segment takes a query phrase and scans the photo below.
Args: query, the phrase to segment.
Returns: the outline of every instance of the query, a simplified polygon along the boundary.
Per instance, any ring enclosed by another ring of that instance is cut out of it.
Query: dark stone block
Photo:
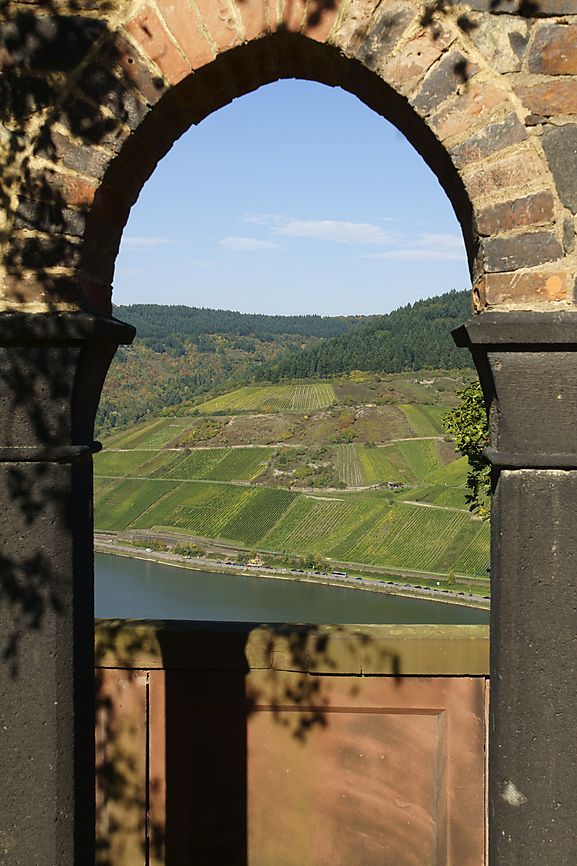
[[[52,267],[74,267],[79,264],[81,249],[79,243],[62,237],[43,234],[31,237],[13,237],[6,258],[6,263],[11,271],[22,268],[34,270]]]
[[[516,14],[528,18],[551,17],[577,14],[575,0],[451,0],[452,5],[464,6],[473,11],[488,12],[495,14]]]
[[[404,7],[398,7],[384,12],[376,24],[370,29],[368,33],[363,30],[359,31],[352,40],[352,45],[358,59],[369,68],[374,69],[383,61],[388,53],[392,50],[407,28],[414,17],[414,9],[408,5]]]
[[[452,159],[458,167],[465,166],[473,162],[489,156],[503,149],[523,141],[527,138],[527,133],[516,114],[510,114],[503,120],[491,124],[475,133],[468,139],[451,150]]]
[[[35,148],[35,154],[42,156],[56,164],[60,163],[67,168],[75,170],[85,175],[99,179],[103,176],[111,160],[112,155],[93,147],[88,148],[81,141],[76,140],[49,127],[45,127],[41,132]]]
[[[549,231],[537,231],[508,237],[495,237],[485,239],[482,244],[486,267],[489,272],[507,272],[527,267],[533,267],[549,261],[554,261],[563,257],[563,248],[555,234]]]
[[[34,201],[27,199],[22,199],[19,204],[14,223],[14,228],[24,228],[53,234],[61,233],[78,237],[82,237],[85,226],[85,217],[83,212],[62,206],[58,201]]]
[[[491,440],[491,460],[497,465],[513,468],[577,468],[577,441],[575,437],[577,426],[577,312],[552,313],[511,312],[507,313],[482,313],[452,333],[458,345],[470,348],[478,368],[486,399],[489,416]]]
[[[6,48],[10,59],[8,64],[34,70],[66,72],[75,68],[87,55],[96,41],[106,29],[106,22],[97,18],[74,15],[69,16],[57,15],[43,16],[25,12],[17,14],[10,23],[3,26],[0,32],[0,45]]]
[[[14,69],[5,69],[0,77],[0,107],[3,115],[10,116],[17,120],[22,121],[51,104],[54,97],[54,89],[51,83],[47,78],[23,73]]]
[[[71,134],[80,139],[85,146],[96,145],[110,150],[115,153],[119,151],[125,137],[125,132],[118,120],[102,113],[99,105],[94,103],[90,100],[76,96],[64,104],[60,110],[58,118]]]
[[[577,59],[575,48],[577,41],[577,27],[573,25],[543,24],[537,28],[532,43],[528,63],[528,70],[533,73],[550,75],[567,74],[575,74],[577,70]]]
[[[563,126],[549,126],[544,129],[542,140],[544,148],[561,200],[573,213],[577,213],[577,124],[568,124]]]
[[[100,105],[104,105],[115,114],[118,119],[133,129],[137,127],[149,111],[149,107],[133,93],[126,89],[125,85],[105,67],[97,64],[90,64],[86,69],[80,81],[80,87]]]
[[[567,253],[573,252],[575,245],[575,227],[572,219],[566,218],[563,223],[563,242],[564,248]]]
[[[426,78],[416,96],[411,100],[413,105],[421,114],[428,115],[446,99],[458,90],[459,86],[465,83],[475,71],[476,67],[472,66],[459,51],[449,51],[436,65]]]

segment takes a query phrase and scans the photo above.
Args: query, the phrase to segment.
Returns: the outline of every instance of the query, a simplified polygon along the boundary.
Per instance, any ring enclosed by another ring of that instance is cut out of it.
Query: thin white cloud
[[[122,241],[122,244],[125,249],[136,249],[140,250],[144,249],[170,245],[182,245],[183,242],[175,239],[158,236],[125,236]]]
[[[275,249],[279,246],[273,242],[253,237],[229,236],[221,239],[220,244],[229,250],[236,252],[253,251],[257,251],[265,249]]]
[[[368,223],[359,223],[335,220],[288,220],[274,228],[274,234],[283,236],[313,239],[348,244],[384,244],[391,241],[392,235],[379,226]]]
[[[465,259],[465,253],[462,239],[458,235],[425,233],[418,235],[415,239],[405,238],[401,239],[394,248],[371,254],[365,257],[399,261],[461,261]]]

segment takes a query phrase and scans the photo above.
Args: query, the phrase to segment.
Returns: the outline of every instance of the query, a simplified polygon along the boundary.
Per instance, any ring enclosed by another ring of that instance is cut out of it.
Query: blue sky
[[[144,188],[125,229],[114,280],[114,303],[171,303],[269,313],[365,314],[386,312],[408,302],[470,285],[462,234],[450,204],[432,172],[399,132],[349,93],[310,82],[286,81],[267,86],[232,103],[189,130],[173,147]]]

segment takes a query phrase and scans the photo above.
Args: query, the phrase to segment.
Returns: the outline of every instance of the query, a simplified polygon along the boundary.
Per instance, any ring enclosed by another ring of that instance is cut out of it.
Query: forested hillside
[[[218,310],[175,305],[145,304],[114,307],[114,315],[120,319],[134,325],[137,329],[139,340],[144,344],[161,351],[163,346],[174,348],[185,339],[197,342],[197,338],[203,335],[227,334],[242,337],[255,337],[262,341],[270,341],[275,335],[297,335],[308,337],[332,338],[342,335],[359,325],[376,317],[359,316],[333,317],[314,315],[283,316],[279,315],[249,314],[226,310]]]
[[[268,365],[279,356],[299,351],[322,339],[341,335],[363,323],[370,321],[370,317],[272,316],[181,306],[151,304],[143,305],[115,306],[113,312],[118,318],[136,326],[137,334],[133,346],[118,349],[106,381],[97,417],[97,436],[134,422],[165,408],[187,402],[193,403],[208,393],[234,387],[254,380],[260,368]]]
[[[461,324],[470,316],[470,292],[453,292],[405,306],[388,314],[359,325],[348,333],[313,345],[297,353],[293,352],[261,369],[259,378],[275,382],[284,379],[333,376],[357,370],[389,373],[430,368],[443,369],[465,368],[472,365],[468,354],[456,348],[450,334],[451,329]]]
[[[125,426],[171,406],[192,405],[210,396],[256,381],[326,377],[356,370],[392,372],[426,369],[455,369],[470,366],[469,354],[455,349],[449,330],[469,317],[469,293],[448,294],[402,308],[385,316],[373,317],[271,316],[178,306],[150,305],[115,306],[114,315],[138,328],[134,345],[118,349],[106,381],[97,417],[97,435]]]

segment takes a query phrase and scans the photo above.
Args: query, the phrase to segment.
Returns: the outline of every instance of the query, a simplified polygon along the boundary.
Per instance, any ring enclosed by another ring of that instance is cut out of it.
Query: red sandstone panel
[[[114,669],[97,669],[96,674],[96,804],[97,864],[132,866],[141,866],[145,861],[146,838],[145,829],[146,787],[146,672]]]
[[[438,802],[436,765],[439,715],[427,715],[350,712],[344,710],[328,714],[326,727],[312,729],[304,742],[290,734],[290,723],[285,729],[286,713],[280,713],[275,720],[266,711],[255,714],[250,724],[248,793],[249,811],[249,866],[264,866],[273,863],[286,866],[410,866],[437,863],[436,838]]]
[[[152,864],[220,866],[224,863],[248,866],[458,866],[481,866],[484,862],[484,778],[485,682],[482,678],[323,677],[275,671],[168,671],[150,671],[149,705],[150,843]]]
[[[391,679],[323,678],[321,691],[315,694],[315,710],[305,704],[279,705],[278,681],[274,686],[274,699],[267,708],[266,695],[272,684],[270,675],[250,675],[253,688],[257,679],[257,708],[248,721],[248,866],[387,866],[480,866],[484,861],[484,687],[482,681],[469,679]],[[294,675],[284,675],[284,695],[306,693]]]

